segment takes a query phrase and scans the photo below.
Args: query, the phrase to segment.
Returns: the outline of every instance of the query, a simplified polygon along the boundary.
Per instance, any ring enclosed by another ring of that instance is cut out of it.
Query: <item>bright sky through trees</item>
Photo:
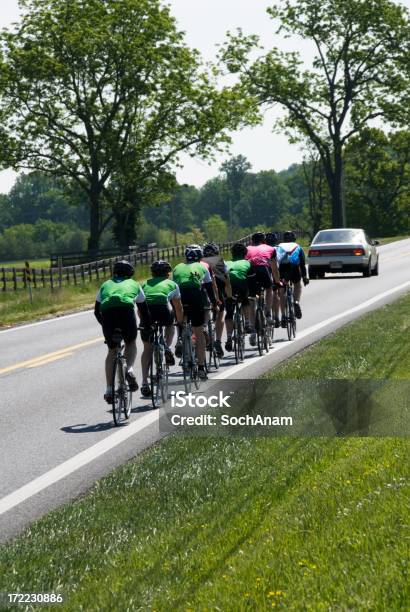
[[[208,0],[204,2],[194,2],[190,0],[167,0],[180,28],[186,32],[186,39],[188,44],[199,49],[205,61],[212,61],[216,58],[217,49],[216,45],[224,42],[226,32],[241,27],[245,33],[254,33],[260,36],[261,42],[267,49],[275,43],[285,48],[283,41],[273,36],[272,23],[266,13],[266,8],[273,4],[272,0]],[[278,116],[279,110],[271,110],[266,113],[264,124],[253,129],[249,128],[233,134],[232,155],[243,155],[251,162],[253,170],[271,169],[280,170],[295,162],[301,161],[302,155],[297,146],[288,144],[287,137],[272,133],[271,129],[274,117]],[[216,162],[210,165],[200,160],[184,155],[180,158],[183,166],[176,174],[179,181],[200,186],[218,173],[219,166],[228,156],[218,156]],[[6,27],[19,18],[18,0],[1,0],[0,27]],[[7,193],[15,180],[15,173],[9,170],[0,172],[0,193]],[[286,49],[295,48],[295,40],[286,41]],[[304,57],[309,58],[310,50],[306,44],[303,49]],[[410,0],[403,0],[403,4],[410,8]]]

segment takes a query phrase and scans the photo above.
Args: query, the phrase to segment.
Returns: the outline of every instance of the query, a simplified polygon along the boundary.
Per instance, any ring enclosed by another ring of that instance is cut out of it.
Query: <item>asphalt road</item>
[[[102,398],[105,387],[103,364],[106,352],[99,327],[91,311],[14,328],[0,332],[0,435],[1,447],[0,512],[0,541],[6,540],[39,516],[86,491],[95,480],[136,454],[159,438],[158,413],[151,410],[150,402],[135,395],[130,423],[118,429],[113,426],[111,413]],[[277,330],[274,347],[269,354],[261,358],[248,346],[245,363],[236,366],[230,358],[224,359],[216,378],[255,378],[281,361],[349,321],[400,296],[410,290],[410,239],[380,247],[380,273],[378,277],[364,278],[358,275],[334,275],[312,282],[304,291],[302,300],[303,318],[298,323],[297,339],[289,343],[285,338],[286,330]],[[178,378],[178,366],[174,376]]]

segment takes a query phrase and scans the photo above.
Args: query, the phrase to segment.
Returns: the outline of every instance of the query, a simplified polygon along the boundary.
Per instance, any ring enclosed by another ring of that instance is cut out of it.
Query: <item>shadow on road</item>
[[[67,433],[92,433],[106,431],[115,428],[114,422],[105,422],[103,423],[97,423],[92,425],[81,423],[83,424],[74,424],[76,425],[62,427],[61,430]]]

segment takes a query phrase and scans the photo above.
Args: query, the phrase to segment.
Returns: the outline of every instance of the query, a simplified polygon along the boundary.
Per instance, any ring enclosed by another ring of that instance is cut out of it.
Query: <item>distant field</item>
[[[40,259],[28,259],[31,268],[49,268],[50,264],[50,258],[44,258]],[[14,267],[21,268],[25,267],[25,260],[17,260],[13,261],[0,261],[0,267],[10,268]]]

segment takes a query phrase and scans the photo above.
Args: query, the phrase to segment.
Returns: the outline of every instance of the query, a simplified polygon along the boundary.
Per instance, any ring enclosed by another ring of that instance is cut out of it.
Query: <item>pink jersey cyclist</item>
[[[260,244],[258,245],[249,245],[247,248],[247,253],[245,259],[249,261],[254,266],[266,266],[270,268],[271,264],[271,260],[275,257],[276,251],[275,247],[265,244]]]

